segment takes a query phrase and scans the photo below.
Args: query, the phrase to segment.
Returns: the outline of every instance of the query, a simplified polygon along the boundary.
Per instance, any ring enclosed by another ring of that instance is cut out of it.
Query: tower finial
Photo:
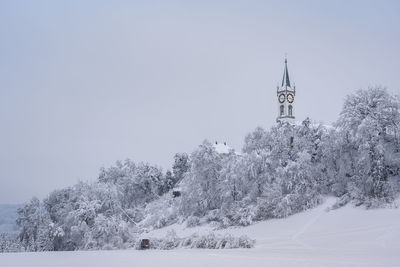
[[[285,65],[284,72],[282,80],[282,87],[291,87],[290,82],[288,70],[287,63],[287,53],[285,53]]]

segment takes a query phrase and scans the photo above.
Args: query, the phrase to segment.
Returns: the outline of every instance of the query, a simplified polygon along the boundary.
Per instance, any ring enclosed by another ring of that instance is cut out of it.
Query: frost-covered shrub
[[[129,242],[133,235],[130,231],[129,224],[121,220],[117,217],[106,217],[100,214],[96,219],[93,227],[88,230],[85,234],[84,248],[89,250],[94,249],[118,249],[125,248],[127,243]]]
[[[332,206],[327,208],[327,211],[332,210],[334,210],[342,207],[349,203],[351,201],[351,197],[347,194],[343,195],[339,198],[337,200]]]
[[[254,247],[255,241],[255,240],[249,238],[245,235],[243,235],[239,237],[239,241],[238,248],[250,248]]]
[[[142,213],[146,214],[143,219],[139,224],[139,226],[145,228],[156,229],[164,227],[170,225],[179,221],[180,209],[180,204],[181,198],[173,198],[172,194],[168,193],[161,197],[156,201],[154,201],[145,206]]]
[[[254,208],[252,204],[251,206],[247,207],[240,208],[238,211],[238,213],[233,216],[233,221],[236,222],[237,225],[246,226],[252,224],[255,219],[256,215],[255,209]]]
[[[200,218],[196,216],[189,216],[186,221],[186,226],[189,227],[194,227],[200,225]]]
[[[205,220],[208,222],[220,221],[221,216],[220,215],[220,210],[218,209],[215,209],[208,211],[205,217]]]
[[[194,237],[192,242],[191,243],[191,248],[202,248],[215,249],[218,242],[216,237],[214,233],[210,233],[206,235],[196,236]]]
[[[188,247],[193,248],[219,249],[238,248],[249,248],[254,247],[255,241],[245,236],[238,237],[234,237],[228,234],[222,235],[217,235],[213,233],[208,234],[199,236],[197,235],[193,235],[185,239],[184,243],[188,244]]]
[[[24,248],[19,240],[18,235],[14,234],[10,234],[0,233],[0,253],[15,252],[24,252],[25,250],[25,248]]]
[[[254,204],[249,204],[248,206],[238,205],[240,204],[231,206],[229,210],[225,210],[223,211],[224,215],[224,217],[220,220],[221,222],[220,226],[225,227],[231,226],[234,225],[246,226],[251,224],[255,221],[257,221],[257,212],[256,208]]]
[[[184,238],[178,238],[175,232],[171,230],[165,238],[154,238],[150,240],[150,249],[165,249],[167,250],[177,248],[216,249],[222,249],[245,248],[250,248],[254,247],[255,241],[251,239],[246,236],[234,237],[228,234],[221,235],[211,232],[207,234],[202,235],[194,234],[188,237]],[[138,241],[135,247],[140,250],[140,241]]]
[[[175,231],[173,230],[169,230],[167,234],[163,243],[163,247],[160,249],[170,249],[177,248],[179,245],[181,241],[179,239]]]

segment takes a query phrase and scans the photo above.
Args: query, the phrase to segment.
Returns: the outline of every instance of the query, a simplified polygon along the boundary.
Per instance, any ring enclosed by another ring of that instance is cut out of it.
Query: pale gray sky
[[[398,1],[202,1],[195,2],[183,1],[10,1],[0,1],[0,203],[26,202],[32,196],[45,197],[51,190],[75,184],[79,180],[92,180],[97,178],[99,166],[109,166],[119,159],[131,158],[136,161],[146,161],[168,168],[175,152],[190,152],[205,139],[226,141],[233,147],[241,149],[244,136],[258,125],[268,127],[274,124],[277,114],[276,86],[283,74],[284,53],[288,53],[288,64],[291,81],[296,83],[297,90],[295,114],[300,121],[306,117],[329,124],[337,118],[345,96],[354,90],[378,84],[387,86],[391,92],[399,93],[400,29],[400,5]]]

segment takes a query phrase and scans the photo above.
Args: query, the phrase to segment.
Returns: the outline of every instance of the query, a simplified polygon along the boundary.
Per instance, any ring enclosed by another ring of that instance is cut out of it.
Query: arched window
[[[283,116],[284,114],[284,107],[282,104],[280,107],[280,116]]]
[[[288,112],[289,116],[294,116],[292,115],[293,113],[293,109],[292,105],[289,105],[288,108]]]

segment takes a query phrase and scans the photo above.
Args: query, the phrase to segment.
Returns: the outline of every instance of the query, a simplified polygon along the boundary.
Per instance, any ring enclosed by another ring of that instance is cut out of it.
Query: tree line
[[[295,125],[279,122],[268,130],[258,127],[247,135],[241,152],[219,153],[211,142],[205,141],[189,155],[185,153],[176,153],[171,169],[165,172],[159,167],[148,164],[126,160],[108,168],[101,168],[97,181],[91,183],[81,182],[71,187],[53,191],[42,201],[35,198],[18,210],[17,224],[21,227],[20,235],[12,237],[3,235],[0,239],[0,251],[39,251],[124,248],[134,247],[141,233],[147,230],[166,226],[175,223],[185,223],[189,227],[209,223],[216,227],[239,225],[245,226],[257,221],[273,218],[282,218],[318,205],[324,196],[331,195],[338,197],[337,207],[350,203],[370,208],[383,207],[392,203],[400,191],[400,140],[399,135],[400,123],[400,99],[379,86],[356,92],[346,97],[340,116],[332,126],[317,125],[309,119]],[[180,190],[180,197],[174,197],[172,190]]]

